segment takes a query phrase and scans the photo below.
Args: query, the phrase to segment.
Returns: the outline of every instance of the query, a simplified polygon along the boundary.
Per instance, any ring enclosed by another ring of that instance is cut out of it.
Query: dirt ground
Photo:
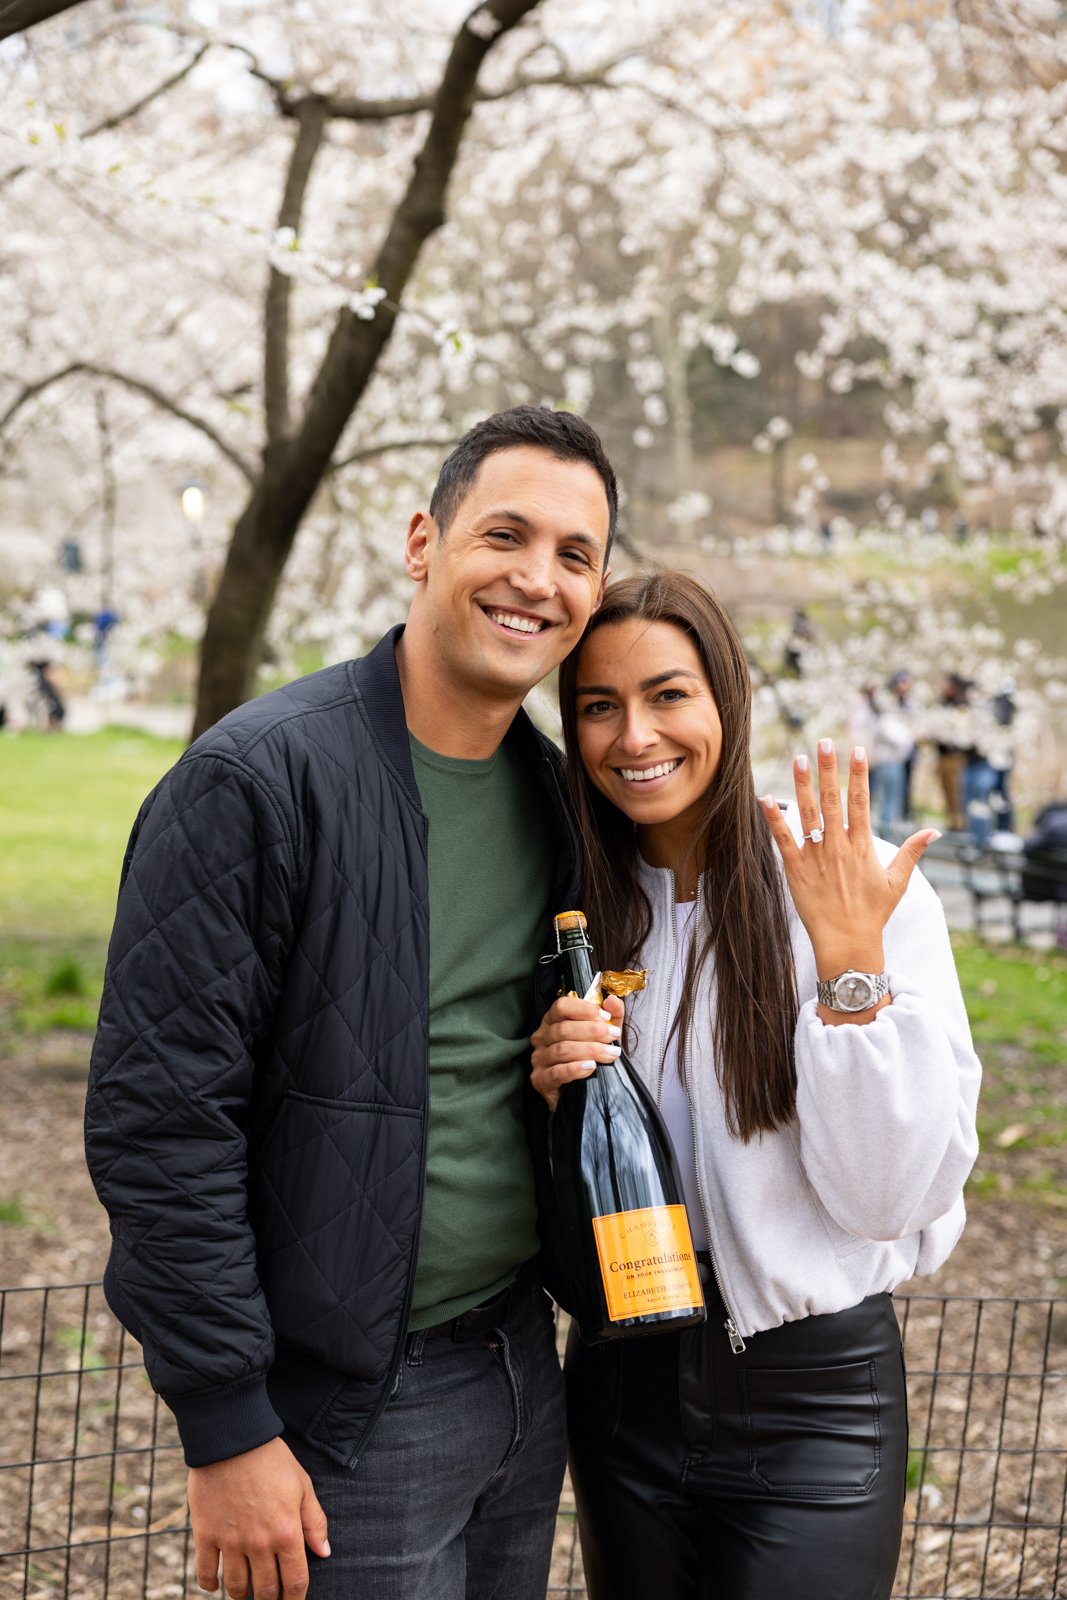
[[[1067,1380],[1046,1375],[1067,1368],[1067,1209],[1002,1198],[972,1201],[968,1227],[952,1258],[936,1276],[910,1285],[905,1294],[1057,1298],[1061,1303],[1005,1312],[1002,1326],[993,1307],[978,1328],[971,1307],[952,1325],[917,1298],[906,1333],[912,1380],[912,1442],[917,1466],[908,1507],[921,1524],[906,1548],[917,1551],[910,1579],[903,1568],[898,1594],[917,1596],[1067,1595],[1067,1554],[1060,1531],[1025,1532],[1025,1522],[1062,1522],[1067,1458]],[[155,1408],[132,1343],[122,1353],[130,1369],[114,1373],[119,1337],[96,1290],[53,1297],[47,1330],[31,1297],[7,1296],[6,1325],[0,1313],[0,1375],[31,1371],[38,1356],[56,1372],[49,1402],[36,1407],[34,1386],[15,1382],[2,1397],[7,1444],[0,1448],[0,1464],[45,1457],[55,1464],[35,1471],[33,1530],[25,1529],[27,1472],[0,1473],[0,1552],[20,1547],[27,1530],[36,1546],[94,1540],[72,1558],[61,1549],[36,1558],[25,1590],[21,1565],[0,1559],[0,1600],[26,1593],[33,1600],[165,1599],[198,1592],[181,1577],[187,1557],[181,1468],[175,1453],[151,1460],[144,1443],[171,1437],[169,1419]],[[82,1155],[81,1117],[89,1037],[57,1032],[41,1036],[27,1059],[2,1064],[4,1113],[0,1127],[0,1198],[18,1197],[18,1217],[0,1224],[0,1284],[12,1287],[93,1280],[102,1273],[108,1242],[106,1220],[91,1190]],[[583,1593],[570,1502],[565,1498],[550,1594],[577,1597]],[[77,1493],[70,1459],[72,1426],[78,1449],[108,1462],[113,1445],[129,1451],[110,1480],[79,1466]],[[1015,1379],[976,1380],[963,1370],[1003,1371],[1007,1351]],[[936,1382],[920,1375],[935,1361],[962,1376]],[[990,1535],[985,1528],[993,1507],[1003,1527]],[[148,1560],[144,1528],[158,1534]],[[97,1362],[100,1370],[74,1377],[74,1369]]]

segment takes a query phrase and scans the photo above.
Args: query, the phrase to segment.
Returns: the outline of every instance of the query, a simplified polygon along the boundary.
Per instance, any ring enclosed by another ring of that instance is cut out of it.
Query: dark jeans
[[[286,1440],[311,1477],[327,1517],[332,1555],[325,1561],[309,1553],[310,1600],[544,1600],[565,1458],[564,1406],[551,1303],[536,1283],[524,1272],[496,1329],[460,1341],[441,1334],[410,1333],[393,1393],[355,1469],[350,1472],[288,1434]]]
[[[906,1396],[900,1337],[889,1295],[872,1296],[847,1312],[811,1317],[750,1337],[745,1353],[732,1355],[713,1287],[707,1286],[710,1318],[704,1328],[588,1348],[571,1332],[566,1365],[571,1465],[590,1600],[861,1600],[886,1600],[891,1592],[901,1539],[907,1454]]]

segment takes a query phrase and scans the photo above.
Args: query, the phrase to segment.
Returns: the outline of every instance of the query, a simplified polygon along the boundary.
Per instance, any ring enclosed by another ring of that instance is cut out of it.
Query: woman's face
[[[696,647],[688,634],[669,622],[647,622],[632,619],[597,627],[581,650],[577,675],[576,704],[579,753],[594,786],[642,829],[667,829],[675,836],[698,822],[701,800],[718,770],[722,749],[722,727],[716,702]]]

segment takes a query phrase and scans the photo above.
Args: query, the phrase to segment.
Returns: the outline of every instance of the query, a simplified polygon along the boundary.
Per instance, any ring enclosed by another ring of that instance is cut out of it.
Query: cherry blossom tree
[[[771,464],[781,530],[763,540],[763,555],[813,552],[834,484],[808,433],[826,397],[880,414],[883,484],[877,529],[838,529],[838,541],[907,543],[917,500],[938,481],[1027,546],[1034,591],[1055,582],[1067,514],[1063,396],[1067,369],[1063,51],[1040,7],[978,6],[924,33],[819,32],[787,7],[589,0],[478,8],[411,4],[394,26],[341,0],[312,0],[281,19],[240,1],[115,22],[91,1],[34,33],[24,51],[1,59],[9,105],[32,103],[0,169],[5,266],[18,291],[0,309],[5,348],[21,353],[0,380],[0,437],[11,481],[48,475],[53,544],[88,515],[103,547],[109,515],[129,563],[120,582],[148,597],[144,630],[198,631],[193,576],[212,597],[204,643],[198,727],[253,690],[262,649],[314,643],[328,658],[358,648],[397,612],[401,527],[448,444],[475,415],[524,398],[578,407],[600,426],[623,468],[631,550],[724,560],[715,489],[700,478],[700,386],[716,385],[724,407],[757,417],[750,442]],[[131,557],[123,496],[145,467],[176,486],[197,477],[210,486],[210,515],[194,530],[168,504]],[[926,615],[920,584],[864,595],[867,621],[961,651],[970,620]],[[667,521],[669,546],[645,524]]]

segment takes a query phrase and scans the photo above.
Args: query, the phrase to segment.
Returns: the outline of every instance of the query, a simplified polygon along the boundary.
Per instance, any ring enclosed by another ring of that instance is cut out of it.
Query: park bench
[[[1067,850],[1052,848],[1024,853],[1021,849],[1006,849],[963,843],[957,849],[962,885],[970,897],[973,929],[980,937],[991,923],[1007,915],[1013,939],[1019,943],[1038,933],[1050,934],[1058,941],[1067,935]],[[1033,917],[1027,907],[1045,907],[1045,913]]]

